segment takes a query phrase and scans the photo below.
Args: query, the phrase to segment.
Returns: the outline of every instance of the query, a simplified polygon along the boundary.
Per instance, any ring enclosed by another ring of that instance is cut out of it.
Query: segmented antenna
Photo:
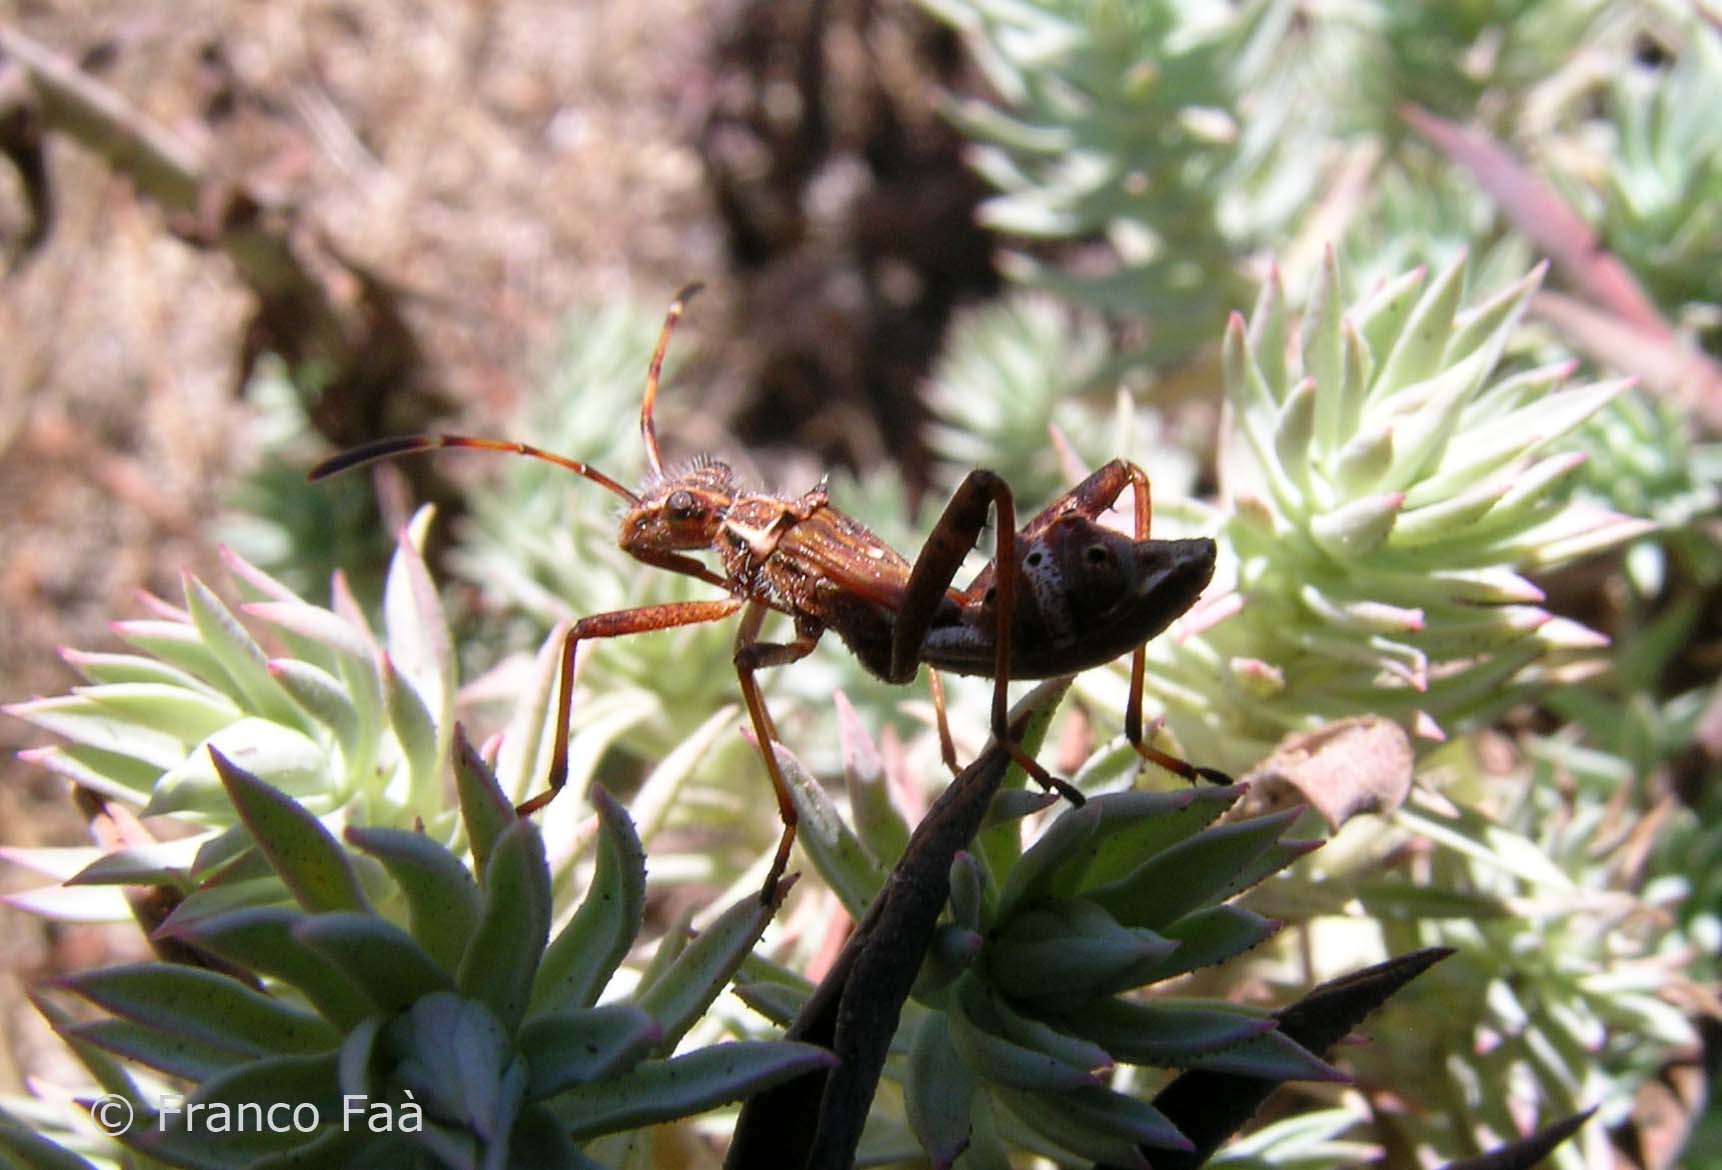
[[[639,506],[640,500],[633,492],[588,464],[523,443],[456,435],[420,434],[381,439],[349,449],[318,463],[308,474],[309,481],[317,481],[371,463],[414,453],[446,449],[472,449],[517,454],[547,462],[583,476],[628,501],[631,506]]]
[[[693,282],[678,292],[668,311],[651,360],[641,409],[640,428],[651,476],[655,479],[663,477],[663,466],[655,429],[654,408],[661,377],[661,371],[670,338],[689,301],[703,289],[703,282]]]

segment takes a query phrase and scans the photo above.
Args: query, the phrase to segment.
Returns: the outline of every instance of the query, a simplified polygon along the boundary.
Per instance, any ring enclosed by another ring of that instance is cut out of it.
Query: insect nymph
[[[805,658],[828,629],[839,637],[869,672],[890,683],[909,683],[921,665],[994,678],[991,730],[1030,775],[1079,804],[1080,793],[1052,776],[1011,739],[1006,721],[1008,681],[1062,676],[1133,654],[1126,734],[1143,757],[1189,780],[1228,781],[1221,773],[1192,765],[1146,744],[1141,723],[1145,644],[1191,607],[1212,577],[1216,552],[1213,540],[1150,540],[1151,492],[1146,472],[1123,459],[1107,463],[1017,529],[1013,493],[998,475],[982,469],[967,474],[912,564],[857,520],[832,505],[823,484],[795,497],[745,490],[727,464],[703,456],[679,469],[665,469],[656,435],[654,408],[670,334],[699,285],[682,290],[671,306],[650,363],[639,419],[649,475],[638,493],[587,464],[520,443],[455,435],[417,435],[379,440],[334,456],[311,471],[313,481],[380,459],[445,448],[511,452],[553,463],[597,483],[628,503],[617,537],[620,547],[644,563],[700,579],[723,591],[723,598],[652,605],[589,616],[571,625],[562,647],[555,745],[547,789],[518,806],[523,816],[548,804],[565,782],[575,659],[580,642],[714,621],[741,613],[732,661],[785,826],[763,892],[770,901],[787,864],[796,826],[796,811],[772,748],[777,737],[755,673]],[[989,510],[997,517],[995,557],[965,589],[952,588],[955,576],[986,525]],[[1098,522],[1128,487],[1134,491],[1134,535],[1129,537]],[[773,611],[792,618],[795,637],[781,644],[758,639],[765,619]],[[947,765],[956,766],[948,735],[942,735]],[[716,568],[695,557],[712,554]]]

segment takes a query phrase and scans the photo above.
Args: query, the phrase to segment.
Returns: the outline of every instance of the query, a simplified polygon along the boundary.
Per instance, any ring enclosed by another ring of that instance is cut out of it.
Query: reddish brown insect
[[[922,665],[994,678],[991,730],[1036,781],[1081,804],[1081,793],[1050,775],[1010,739],[1006,723],[1008,681],[1069,675],[1133,652],[1126,735],[1143,757],[1189,780],[1229,781],[1223,774],[1171,757],[1143,741],[1141,712],[1146,644],[1193,604],[1213,574],[1216,545],[1209,539],[1150,540],[1151,490],[1143,469],[1123,460],[1109,462],[1017,530],[1012,492],[995,473],[977,469],[964,478],[913,564],[829,502],[823,484],[795,498],[744,490],[728,465],[705,457],[666,471],[655,431],[654,406],[669,338],[697,284],[682,291],[671,306],[651,360],[639,419],[650,475],[638,494],[585,463],[520,443],[451,435],[418,435],[380,440],[337,455],[310,471],[313,481],[380,459],[449,447],[509,452],[554,463],[603,486],[630,505],[617,537],[621,548],[645,563],[701,579],[730,594],[721,600],[667,603],[589,616],[572,625],[562,647],[555,746],[547,789],[518,807],[523,816],[547,805],[565,782],[575,659],[579,642],[719,620],[742,611],[732,660],[785,825],[764,891],[770,900],[787,864],[798,817],[772,748],[777,736],[754,675],[762,668],[794,662],[810,653],[826,629],[836,632],[867,670],[889,683],[909,683]],[[955,575],[985,526],[989,508],[998,516],[995,557],[964,590],[951,588]],[[1097,522],[1128,486],[1134,490],[1135,536],[1130,538]],[[796,637],[781,645],[757,639],[771,610],[793,618]],[[957,768],[934,673],[934,691],[946,764]],[[698,550],[716,554],[717,571],[688,554]]]

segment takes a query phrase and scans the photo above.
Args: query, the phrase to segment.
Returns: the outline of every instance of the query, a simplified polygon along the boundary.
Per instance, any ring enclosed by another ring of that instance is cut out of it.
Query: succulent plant
[[[167,1165],[199,1168],[283,1166],[590,1167],[600,1164],[580,1149],[601,1136],[700,1112],[829,1061],[811,1046],[768,1042],[721,1044],[672,1053],[751,949],[776,909],[750,896],[715,919],[692,943],[673,937],[628,998],[597,1002],[638,937],[644,908],[645,856],[626,812],[597,788],[597,865],[584,900],[553,936],[550,870],[536,825],[518,817],[484,762],[462,742],[457,766],[464,830],[478,873],[429,837],[407,829],[348,827],[344,848],[307,808],[210,750],[214,767],[253,843],[242,870],[279,883],[287,900],[235,899],[230,875],[186,892],[155,934],[202,957],[208,966],[147,962],[66,975],[57,986],[108,1013],[89,1023],[56,1023],[88,1061],[109,1092],[124,1095],[137,1115],[125,1144]],[[131,1062],[193,1087],[181,1092],[153,1082],[147,1090],[116,1062]],[[144,875],[110,866],[103,880],[138,882]]]
[[[443,788],[457,683],[448,629],[419,549],[430,520],[428,511],[402,537],[386,583],[380,639],[337,574],[332,608],[314,606],[233,553],[226,554],[228,567],[248,599],[235,610],[193,575],[184,577],[184,606],[150,598],[151,618],[116,622],[114,629],[137,653],[65,652],[66,659],[90,681],[66,695],[15,703],[6,710],[69,741],[30,753],[36,762],[106,797],[142,807],[146,815],[172,815],[217,831],[233,826],[234,815],[208,751],[213,747],[323,816],[344,812],[372,824],[407,824],[418,818],[444,839],[454,826]],[[263,626],[286,653],[271,655],[238,614]],[[168,849],[184,861],[205,841],[193,839]]]
[[[1611,138],[1607,157],[1594,171],[1602,186],[1600,229],[1609,247],[1627,261],[1665,311],[1708,321],[1714,331],[1717,308],[1722,305],[1722,280],[1714,263],[1715,241],[1722,230],[1722,134],[1708,114],[1722,98],[1722,38],[1697,15],[1688,13],[1659,39],[1661,52],[1673,55],[1659,66],[1648,65],[1643,54],[1613,74],[1613,92],[1607,96],[1611,116],[1602,128]]]
[[[1594,652],[1604,639],[1539,607],[1544,594],[1523,575],[1641,536],[1651,525],[1564,497],[1557,489],[1585,460],[1550,446],[1623,390],[1621,381],[1563,387],[1569,363],[1517,369],[1506,361],[1514,328],[1541,270],[1461,311],[1466,269],[1462,259],[1432,280],[1419,269],[1346,309],[1338,264],[1330,255],[1295,340],[1278,278],[1270,279],[1250,322],[1233,317],[1222,357],[1233,427],[1222,448],[1221,471],[1229,508],[1216,518],[1223,550],[1221,585],[1185,623],[1200,635],[1152,643],[1150,681],[1165,696],[1168,721],[1190,755],[1224,768],[1246,769],[1286,734],[1365,711],[1389,716],[1428,741],[1493,712],[1576,653]]]
[[[1235,87],[1239,60],[1246,55],[1262,6],[1243,16],[1170,3],[1002,3],[995,0],[922,0],[934,15],[960,29],[1000,104],[964,99],[951,107],[954,123],[974,142],[973,165],[1002,192],[981,208],[984,223],[1028,240],[1104,238],[1113,252],[1099,271],[1079,274],[1019,256],[1009,266],[1017,277],[1103,311],[1129,310],[1153,321],[1146,352],[1156,358],[1183,356],[1206,338],[1241,291],[1234,267],[1238,247],[1214,193],[1240,185],[1254,158],[1238,144]]]
[[[1082,772],[1095,794],[1082,806],[1049,817],[1032,846],[1022,848],[1022,815],[1047,801],[1022,789],[1018,772],[995,799],[991,822],[952,866],[949,914],[939,927],[897,1034],[905,1058],[886,1072],[902,1084],[904,1126],[933,1165],[1005,1166],[1011,1149],[1030,1150],[1058,1160],[1143,1165],[1141,1148],[1188,1149],[1187,1139],[1145,1099],[1143,1067],[1224,1070],[1273,1080],[1334,1079],[1338,1073],[1277,1030],[1268,1012],[1221,1001],[1139,996],[1136,990],[1227,959],[1264,943],[1280,925],[1228,901],[1318,844],[1282,838],[1296,811],[1216,823],[1242,793],[1242,787],[1184,789],[1172,792],[1098,791],[1128,783],[1133,770],[1114,758]],[[807,853],[852,916],[863,918],[911,828],[886,797],[877,748],[851,715],[843,718],[853,828],[846,824],[828,795],[786,751],[781,755],[795,791]],[[756,981],[741,988],[743,997],[779,1022],[787,1022],[807,987],[755,960]],[[872,1156],[882,1156],[891,1139],[876,1135]]]

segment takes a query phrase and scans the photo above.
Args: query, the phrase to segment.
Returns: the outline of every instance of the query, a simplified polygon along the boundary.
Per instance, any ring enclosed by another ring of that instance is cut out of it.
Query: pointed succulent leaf
[[[1103,1046],[1117,1060],[1140,1065],[1185,1067],[1199,1057],[1227,1049],[1274,1029],[1274,1021],[1264,1013],[1221,1001],[1210,1002],[1167,999],[1135,1000],[1110,997],[1087,1002],[1068,1013],[1065,1018],[1072,1031]]]
[[[194,842],[181,840],[127,848],[101,855],[66,880],[66,885],[144,885],[165,887],[180,893],[188,893],[194,885],[187,871],[191,858],[184,847]]]
[[[1420,303],[1419,297],[1428,274],[1426,268],[1418,267],[1382,285],[1353,310],[1350,317],[1368,353],[1377,356],[1377,369],[1402,333],[1405,322],[1414,308]],[[1378,374],[1372,381],[1372,385],[1384,385]]]
[[[224,975],[202,969],[156,963],[141,963],[116,966],[62,977],[61,985],[121,1018],[185,1034],[198,1040],[252,1054],[317,1052],[338,1046],[340,1035],[321,1018],[285,1004]]]
[[[1273,440],[1275,454],[1284,473],[1306,494],[1310,486],[1309,464],[1311,447],[1314,437],[1316,384],[1313,378],[1306,377],[1298,382],[1290,391],[1274,422]]]
[[[1323,550],[1338,559],[1360,558],[1378,549],[1387,539],[1405,502],[1405,493],[1389,492],[1362,497],[1344,504],[1312,519],[1309,528],[1310,535]]]
[[[147,800],[163,770],[137,758],[76,743],[19,751],[18,758],[38,765],[102,796],[129,804],[140,804]],[[17,715],[16,707],[22,704],[0,709]]]
[[[552,910],[549,870],[541,835],[529,820],[521,819],[497,839],[485,867],[482,913],[468,939],[458,970],[458,986],[464,995],[487,1004],[510,1031],[517,1028],[527,1009],[535,975],[548,940]]]
[[[162,683],[138,682],[75,687],[72,694],[128,723],[144,725],[184,742],[200,741],[241,717],[244,712],[226,697]]]
[[[298,802],[234,764],[212,747],[208,752],[235,811],[301,906],[313,912],[328,910],[365,910],[369,905],[346,854],[327,829]]]
[[[150,619],[135,619],[112,623],[114,632],[130,645],[182,670],[237,702],[243,701],[215,655],[202,639],[197,629],[188,622]]]
[[[678,1057],[644,1062],[629,1073],[574,1088],[548,1103],[576,1140],[676,1119],[750,1096],[804,1073],[833,1068],[836,1059],[825,1049],[800,1042],[740,1042],[720,1043]]]
[[[321,952],[311,948],[292,932],[294,927],[310,918],[301,911],[283,906],[272,907],[246,906],[202,916],[172,916],[160,932],[253,972],[279,979],[304,995],[324,1018],[340,1027],[351,1027],[373,1009],[370,1000]]]
[[[924,1015],[911,1043],[904,1085],[904,1109],[910,1128],[935,1168],[948,1169],[970,1143],[972,1106],[976,1090],[975,1074],[953,1046],[946,1013],[932,1010]]]
[[[772,745],[800,819],[797,839],[827,883],[837,895],[852,918],[859,921],[884,885],[885,873],[842,818],[824,788],[786,748]]]
[[[255,1053],[235,1050],[222,1045],[210,1043],[182,1033],[170,1032],[134,1020],[107,1018],[71,1027],[71,1034],[110,1053],[179,1078],[199,1082],[254,1058]]]
[[[1252,1037],[1232,1047],[1199,1055],[1186,1062],[1180,1061],[1181,1066],[1235,1074],[1273,1081],[1307,1081],[1346,1082],[1350,1078],[1275,1028]]]
[[[749,1007],[769,1021],[781,1027],[787,1027],[801,1011],[808,999],[810,990],[772,981],[737,982],[733,989],[738,998]]]
[[[1442,271],[1416,301],[1377,371],[1373,392],[1391,391],[1423,381],[1436,369],[1446,348],[1465,283],[1467,269],[1466,258],[1462,255]],[[1372,349],[1379,354],[1382,348],[1372,343]]]
[[[970,974],[960,977],[946,1006],[950,1041],[976,1076],[988,1083],[1031,1091],[1054,1091],[1101,1083],[1090,1069],[1070,1064],[1054,1053],[1024,1045],[1002,1034],[981,981]]]
[[[214,764],[211,753],[218,753],[247,771],[253,778],[288,796],[320,794],[328,788],[330,766],[327,750],[299,731],[265,719],[246,717],[226,726],[160,773],[142,815],[149,816],[176,813],[199,814],[211,820],[231,818],[234,809],[224,786],[221,770]]]
[[[1089,801],[1080,807],[1067,809],[1043,831],[1040,837],[1009,870],[999,897],[999,917],[1007,919],[1018,906],[1031,905],[1043,896],[1057,881],[1064,868],[1082,858],[1084,848],[1093,837],[1101,822],[1102,810],[1096,801]]]
[[[453,981],[405,930],[373,914],[337,912],[310,916],[292,927],[293,937],[320,954],[351,981],[379,1011],[400,1012],[425,995],[451,989]]]
[[[383,615],[390,657],[424,703],[433,728],[448,729],[452,718],[456,675],[453,644],[441,603],[421,552],[433,515],[432,508],[421,508],[401,535],[384,584]]]
[[[380,861],[406,897],[412,934],[435,962],[447,969],[454,969],[480,918],[482,897],[470,871],[450,852],[423,834],[400,829],[349,827],[344,834],[348,842]]]
[[[1383,424],[1359,432],[1351,437],[1339,451],[1334,464],[1333,474],[1337,487],[1348,496],[1357,496],[1376,488],[1394,462],[1394,431],[1391,425]]]
[[[539,1011],[592,1006],[632,945],[641,927],[644,912],[645,874],[643,849],[625,809],[601,787],[593,787],[590,796],[598,818],[597,861],[591,885],[581,905],[545,951],[533,986],[532,1007]]]
[[[274,1056],[252,1061],[202,1082],[187,1098],[188,1103],[224,1103],[236,1107],[245,1101],[261,1104],[282,1103],[292,1106],[303,1102],[312,1104],[324,1119],[339,1117],[341,1109],[335,1051],[314,1054]],[[163,1114],[162,1127],[172,1130],[174,1121],[184,1120]]]
[[[86,698],[75,696],[59,696],[7,705],[5,712],[82,745],[142,762],[156,774],[179,763],[184,757],[184,745],[177,737],[127,720]]]
[[[1119,1130],[1124,1126],[1095,1126],[1084,1120],[1078,1120],[1071,1109],[1068,1094],[1053,1095],[1018,1091],[995,1086],[990,1092],[997,1103],[1046,1140],[1088,1162],[1137,1170],[1150,1170],[1150,1163],[1135,1140]]]
[[[985,904],[985,877],[976,858],[966,851],[959,851],[953,861],[950,873],[950,901],[954,924],[969,931],[980,931],[991,922],[990,910]]]
[[[507,798],[494,773],[472,746],[462,726],[457,724],[454,729],[453,761],[458,800],[476,866],[482,874],[497,838],[517,820],[512,801]]]
[[[384,700],[391,728],[404,753],[409,780],[410,806],[421,815],[432,808],[439,775],[440,752],[438,727],[434,714],[412,680],[398,671],[391,654],[385,651],[379,658],[379,676],[382,680]]]
[[[292,702],[268,672],[266,654],[247,630],[211,590],[195,577],[186,574],[183,580],[187,612],[205,646],[213,653],[229,685],[223,688],[247,709],[271,720],[307,732],[312,730],[303,711]]]
[[[1492,349],[1498,354],[1504,349],[1509,334],[1533,296],[1541,286],[1549,268],[1549,262],[1545,259],[1518,280],[1493,293],[1481,302],[1457,313],[1445,353],[1450,361],[1455,355],[1467,355],[1475,351]]]
[[[1287,307],[1283,281],[1278,264],[1273,264],[1262,283],[1250,315],[1247,337],[1250,353],[1259,365],[1263,384],[1271,394],[1276,394],[1288,383],[1286,363],[1287,335]]]
[[[635,998],[637,1005],[659,1023],[663,1034],[659,1050],[668,1053],[718,996],[755,945],[777,909],[777,903],[767,904],[750,894],[726,910],[697,936],[655,979],[643,983]]]
[[[1310,293],[1302,325],[1302,348],[1306,369],[1315,382],[1315,436],[1320,452],[1332,452],[1341,441],[1340,409],[1345,393],[1345,340],[1343,330],[1343,290],[1336,253],[1330,244],[1325,250],[1323,262]]]
[[[266,663],[270,675],[297,704],[332,732],[344,751],[351,753],[360,739],[362,732],[359,710],[346,685],[334,675],[314,664],[295,659],[275,658]]]
[[[102,1047],[76,1034],[74,1020],[68,1011],[44,994],[33,990],[29,994],[32,1005],[62,1039],[94,1081],[104,1092],[122,1097],[138,1111],[146,1110],[150,1106],[146,1095],[138,1086],[124,1063]]]
[[[1003,1034],[1024,1046],[1048,1053],[1073,1066],[1089,1070],[1099,1075],[1110,1073],[1116,1061],[1105,1047],[1061,1027],[1055,1027],[1041,1019],[1017,1010],[1004,997],[995,995],[990,998],[990,1006]]]
[[[1150,970],[1136,970],[1140,986],[1204,967],[1216,965],[1258,946],[1280,930],[1282,923],[1237,906],[1220,904],[1187,914],[1161,932],[1168,942],[1176,942],[1179,946],[1168,957]]]
[[[1059,872],[1049,892],[1066,897],[1086,889],[1120,879],[1147,858],[1207,827],[1237,801],[1245,790],[1240,784],[1223,787],[1207,786],[1160,792],[1135,791],[1105,794],[1089,800],[1100,809],[1101,822],[1095,834]]]
[[[515,1055],[504,1026],[484,1004],[444,991],[425,996],[384,1026],[381,1037],[384,1049],[395,1059],[389,1079],[403,1090],[410,1090],[430,1115],[458,1121],[483,1143],[503,1142],[524,1099],[527,1077],[525,1066]]]
[[[1145,964],[1163,963],[1176,950],[1176,946],[1147,932],[1128,930],[1094,904],[1066,901],[1018,914],[1008,921],[987,951],[988,978],[1005,994],[1020,998],[1043,999],[1061,1003],[1080,1002]]]
[[[1223,895],[1233,876],[1269,848],[1302,811],[1293,809],[1210,828],[1152,856],[1123,878],[1088,890],[1086,895],[1126,925],[1162,929],[1190,911]]]
[[[529,1099],[536,1101],[574,1087],[622,1073],[647,1057],[664,1035],[653,1018],[631,1004],[614,1003],[595,1008],[576,1008],[533,1016],[522,1028],[515,1045],[531,1070],[526,1092]]]
[[[891,802],[885,780],[882,760],[876,743],[862,723],[844,692],[839,689],[833,695],[847,792],[857,832],[875,863],[891,864],[901,855],[909,840],[909,829],[900,813]]]
[[[631,815],[641,840],[651,840],[666,823],[689,783],[720,742],[733,735],[737,708],[732,704],[725,704],[685,737],[654,766],[630,801]]]

